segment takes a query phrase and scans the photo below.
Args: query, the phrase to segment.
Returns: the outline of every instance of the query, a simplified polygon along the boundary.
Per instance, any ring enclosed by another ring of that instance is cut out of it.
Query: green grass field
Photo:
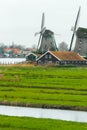
[[[12,67],[0,66],[0,104],[17,105],[26,106],[41,107],[52,108],[71,109],[86,110],[87,112],[87,68],[69,68],[49,67]],[[48,119],[27,118],[25,117],[18,117],[0,116],[0,130],[68,130],[87,130],[87,123],[79,123],[64,121]]]
[[[64,121],[57,120],[47,119],[30,118],[20,117],[12,117],[4,116],[0,116],[0,130],[87,130],[87,123],[79,123]]]
[[[0,67],[0,103],[3,104],[8,104],[25,106],[44,107],[57,108],[85,110],[87,110],[87,68],[69,68],[49,67]]]

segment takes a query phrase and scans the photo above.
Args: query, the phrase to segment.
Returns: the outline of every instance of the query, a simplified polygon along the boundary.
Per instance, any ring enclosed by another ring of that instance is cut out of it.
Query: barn
[[[69,64],[77,64],[82,65],[87,64],[87,61],[82,57],[78,54],[74,52],[65,51],[61,52],[63,51],[48,51],[46,52],[38,58],[37,59],[37,64],[66,64],[64,65]]]

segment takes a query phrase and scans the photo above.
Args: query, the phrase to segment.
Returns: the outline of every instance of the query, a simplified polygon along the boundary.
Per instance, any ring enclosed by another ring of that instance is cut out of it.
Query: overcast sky
[[[87,28],[87,0],[0,0],[0,43],[2,43],[2,42],[7,45],[11,45],[12,43],[13,42],[17,44],[20,44],[25,46],[30,47],[35,44],[37,46],[39,35],[35,37],[34,35],[36,31],[37,32],[40,31],[41,21],[42,14],[44,11],[45,15],[45,24],[46,28],[52,30],[54,33],[59,34],[61,34],[57,36],[57,34],[55,37],[57,45],[61,42],[64,41],[69,45],[71,40],[72,33],[71,28],[71,26],[73,26],[75,22],[77,13],[80,5],[81,5],[81,12],[79,21],[78,26]]]

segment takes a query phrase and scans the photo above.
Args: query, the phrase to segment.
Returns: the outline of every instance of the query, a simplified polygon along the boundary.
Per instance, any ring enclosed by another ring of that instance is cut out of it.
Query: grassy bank
[[[47,119],[37,119],[33,118],[17,117],[12,117],[4,116],[0,116],[0,130],[68,130],[66,129],[71,130],[87,130],[87,124],[85,123],[79,123],[64,121],[57,120]]]
[[[68,68],[48,67],[17,67],[4,67],[0,66],[0,104],[18,105],[23,106],[41,107],[52,108],[70,109],[81,110],[87,110],[87,68]]]

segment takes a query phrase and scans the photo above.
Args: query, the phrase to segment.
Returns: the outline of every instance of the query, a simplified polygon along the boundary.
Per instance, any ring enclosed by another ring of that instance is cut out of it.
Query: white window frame
[[[56,64],[59,64],[59,61],[56,61]]]

